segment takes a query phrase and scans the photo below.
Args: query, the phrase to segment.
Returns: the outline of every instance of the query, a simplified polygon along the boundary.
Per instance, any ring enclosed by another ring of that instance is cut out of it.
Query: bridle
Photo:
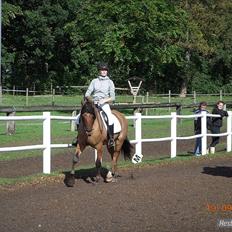
[[[86,116],[91,117],[92,117],[92,125],[93,123],[96,118],[94,107],[93,103],[88,101],[85,101],[82,107],[81,112],[81,119],[83,122],[83,127],[87,135],[90,136],[93,129],[91,126],[91,128],[86,126]]]

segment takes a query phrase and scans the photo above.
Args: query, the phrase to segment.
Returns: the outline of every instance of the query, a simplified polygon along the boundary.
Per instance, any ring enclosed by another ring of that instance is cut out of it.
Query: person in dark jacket
[[[228,116],[228,112],[224,110],[224,104],[226,104],[222,101],[218,101],[215,107],[212,111],[212,114],[217,114],[221,116],[222,117],[212,117],[212,123],[211,130],[212,134],[219,134],[220,132],[220,128],[222,127],[223,123],[223,117]],[[220,137],[212,137],[212,141],[210,145],[210,153],[214,154],[215,152],[215,148],[216,146],[219,142]]]
[[[202,138],[200,137],[198,138],[196,138],[195,148],[194,151],[194,155],[199,156],[201,155],[202,151]],[[194,120],[194,129],[195,135],[201,134],[201,117],[196,117]],[[201,114],[204,110],[206,113],[210,113],[206,110],[207,104],[206,102],[200,102],[198,109],[194,112],[197,116],[197,114]],[[209,128],[211,124],[211,121],[209,117],[207,117],[207,128]]]

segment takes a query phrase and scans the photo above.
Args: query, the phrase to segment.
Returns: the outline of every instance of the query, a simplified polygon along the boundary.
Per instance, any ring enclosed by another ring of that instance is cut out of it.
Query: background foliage
[[[88,0],[4,0],[3,5],[3,21],[2,68],[3,86],[10,88],[14,85],[24,88],[35,88],[42,91],[50,88],[51,84],[60,86],[69,85],[86,85],[97,73],[96,64],[101,61],[108,61],[110,68],[110,74],[116,85],[122,87],[127,85],[126,79],[133,76],[141,77],[145,80],[143,87],[147,90],[160,93],[165,92],[169,89],[173,92],[185,93],[194,90],[207,93],[218,92],[218,87],[231,92],[232,88],[232,4],[231,0],[117,0],[113,1],[103,0],[92,1]]]

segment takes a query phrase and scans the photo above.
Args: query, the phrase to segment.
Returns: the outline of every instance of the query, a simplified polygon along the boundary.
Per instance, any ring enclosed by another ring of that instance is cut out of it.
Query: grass
[[[42,95],[28,96],[28,97],[21,95],[16,95],[4,94],[2,99],[2,103],[0,103],[0,106],[26,106],[51,105],[53,104],[58,105],[69,105],[76,106],[80,105],[82,98],[83,100],[83,95]],[[176,96],[178,97],[171,97],[171,103],[178,103],[186,105],[195,103],[193,97],[188,97],[184,98]],[[128,94],[120,95],[116,93],[116,103],[133,103],[133,96]],[[165,97],[154,95],[148,97],[148,102],[153,103],[169,103],[169,98],[165,96]],[[207,96],[199,95],[196,99],[197,104],[202,101],[211,102],[215,102],[215,103],[219,100],[219,96]],[[138,95],[135,102],[140,103],[147,102],[146,98],[146,96]],[[223,96],[223,101],[227,102],[231,101],[231,96]]]

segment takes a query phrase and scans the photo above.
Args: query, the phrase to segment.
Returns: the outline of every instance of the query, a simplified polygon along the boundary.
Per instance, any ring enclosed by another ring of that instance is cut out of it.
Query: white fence
[[[202,138],[202,155],[206,155],[207,147],[207,136],[227,136],[227,152],[230,152],[232,148],[232,114],[229,110],[227,120],[227,130],[225,133],[215,134],[207,134],[207,116],[214,117],[221,117],[218,115],[207,114],[204,112],[200,115],[177,115],[174,111],[171,115],[157,116],[143,116],[139,113],[137,113],[133,116],[128,116],[127,119],[135,120],[135,140],[131,140],[130,142],[135,145],[135,155],[142,156],[142,142],[148,142],[171,141],[171,146],[170,157],[172,158],[176,157],[177,149],[177,140],[185,140],[192,139],[200,137]],[[48,174],[51,172],[51,148],[63,148],[70,147],[70,144],[51,144],[51,120],[75,120],[75,117],[51,116],[50,112],[45,112],[40,116],[12,116],[8,117],[4,116],[0,116],[0,121],[8,121],[31,120],[43,120],[43,144],[37,145],[24,146],[10,147],[0,147],[0,152],[19,151],[26,150],[43,149],[43,173]],[[171,131],[170,136],[171,137],[142,139],[142,120],[149,119],[165,119],[163,118],[171,119]],[[194,118],[196,117],[201,117],[202,127],[201,134],[197,135],[182,137],[177,137],[177,118]]]

